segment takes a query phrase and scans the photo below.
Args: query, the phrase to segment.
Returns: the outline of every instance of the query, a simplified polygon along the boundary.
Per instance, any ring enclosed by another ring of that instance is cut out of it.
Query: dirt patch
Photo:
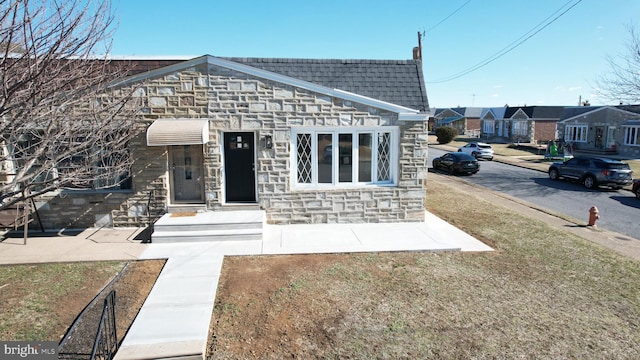
[[[69,355],[90,354],[93,344],[102,312],[104,299],[111,290],[116,290],[116,304],[115,308],[116,318],[116,329],[118,342],[122,341],[147,297],[164,265],[165,260],[146,260],[131,262],[121,271],[85,309],[70,328],[60,347],[60,355]],[[77,303],[64,304],[64,309],[78,309]]]
[[[212,340],[209,345],[209,353],[214,354],[214,358],[248,358],[263,359],[283,356],[290,357],[307,353],[315,347],[330,347],[332,339],[327,333],[328,329],[335,328],[340,320],[340,311],[332,308],[330,302],[320,307],[323,311],[322,320],[318,319],[317,306],[311,306],[315,299],[322,299],[323,294],[313,293],[313,288],[308,286],[305,280],[299,280],[307,275],[325,271],[338,262],[341,256],[337,255],[291,255],[293,256],[225,257],[218,293],[222,295],[216,299],[214,314],[212,325]],[[299,301],[290,302],[291,296],[299,296]],[[216,334],[225,334],[221,338]]]

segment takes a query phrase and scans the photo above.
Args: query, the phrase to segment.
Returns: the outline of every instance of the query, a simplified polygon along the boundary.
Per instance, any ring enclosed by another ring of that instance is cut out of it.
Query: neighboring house
[[[481,126],[481,131],[480,138],[491,139],[498,136],[501,136],[502,132],[502,127],[504,123],[504,115],[507,107],[496,107],[492,108],[483,108],[480,118]]]
[[[482,125],[482,137],[491,137],[493,141],[532,143],[544,143],[556,139],[556,131],[557,123],[560,119],[564,108],[563,106],[527,106],[523,107],[506,107],[502,118],[492,111],[483,114],[483,120],[488,123]],[[493,133],[487,132],[493,129]]]
[[[134,226],[147,224],[149,218],[170,211],[216,211],[250,203],[265,210],[267,222],[275,224],[423,221],[427,167],[427,134],[428,104],[420,60],[343,60],[222,58],[207,55],[189,60],[133,60],[139,73],[116,83],[122,87],[139,87],[135,94],[144,104],[138,117],[141,131],[130,145],[135,159],[130,180],[115,190],[64,190],[37,199],[38,214],[46,228],[72,228],[91,226]]]
[[[588,107],[566,107],[561,120],[558,124],[558,131],[562,140],[570,144],[576,152],[583,152],[601,154],[607,154],[616,153],[627,157],[640,158],[640,107],[634,106],[590,106]]]
[[[456,128],[459,135],[470,135],[477,136],[480,132],[481,126],[480,117],[482,112],[482,108],[476,107],[464,107],[462,108],[448,108],[436,109],[434,116],[434,124],[435,128],[446,126]]]

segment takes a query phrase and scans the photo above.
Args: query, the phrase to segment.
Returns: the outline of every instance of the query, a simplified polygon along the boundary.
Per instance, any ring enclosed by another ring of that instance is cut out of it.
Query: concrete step
[[[152,235],[152,243],[194,242],[221,241],[248,240],[261,240],[263,235],[262,227],[259,229],[245,229],[223,230],[211,230],[189,231],[182,232],[174,231],[159,231],[155,230]]]
[[[266,215],[263,210],[239,210],[235,211],[219,211],[197,212],[167,213],[154,223],[154,231],[151,237],[153,243],[164,242],[205,241],[240,240],[257,240],[262,239],[262,233]]]
[[[242,223],[244,222],[226,223],[205,223],[183,224],[159,224],[157,223],[154,225],[155,231],[170,232],[178,232],[201,231],[215,231],[241,229],[260,229],[264,228],[262,222],[250,222]]]

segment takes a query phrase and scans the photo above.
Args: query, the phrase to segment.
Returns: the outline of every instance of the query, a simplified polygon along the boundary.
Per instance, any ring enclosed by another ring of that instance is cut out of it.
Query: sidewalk
[[[114,260],[133,260],[138,259],[148,246],[139,239],[135,239],[144,230],[140,228],[121,228],[97,229],[93,228],[79,231],[55,232],[49,232],[41,233],[37,231],[31,231],[25,245],[22,232],[5,234],[5,240],[0,242],[0,264],[14,264],[87,261]]]

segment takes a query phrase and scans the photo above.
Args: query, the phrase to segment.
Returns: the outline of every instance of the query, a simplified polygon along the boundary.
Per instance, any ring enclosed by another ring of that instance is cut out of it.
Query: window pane
[[[353,177],[352,175],[353,167],[352,160],[353,138],[353,134],[339,134],[339,162],[338,166],[339,176],[339,182],[352,182]]]
[[[332,139],[332,134],[317,134],[318,140],[317,142],[319,155],[317,156],[318,160],[317,162],[318,170],[318,183],[333,183],[333,174],[332,170],[333,158],[333,152],[338,150],[333,148]]]
[[[372,134],[368,133],[363,134],[359,134],[358,149],[358,182],[372,182],[372,172],[371,170],[372,166],[371,162],[372,150]]]
[[[378,181],[387,181],[391,180],[390,153],[391,149],[390,144],[390,133],[378,133],[378,149],[377,154],[378,158],[377,165],[377,175]]]
[[[311,164],[312,166],[311,157],[312,150],[311,143],[311,134],[297,134],[297,183],[311,183],[312,179]]]

